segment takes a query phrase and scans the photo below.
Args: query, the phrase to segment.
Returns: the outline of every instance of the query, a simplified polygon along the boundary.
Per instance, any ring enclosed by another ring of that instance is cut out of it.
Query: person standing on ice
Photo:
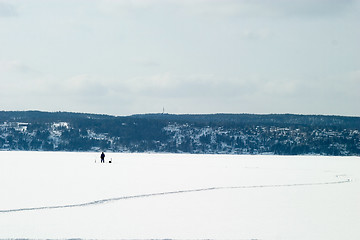
[[[105,161],[105,156],[104,152],[102,152],[100,157],[101,159],[101,163],[104,163]]]

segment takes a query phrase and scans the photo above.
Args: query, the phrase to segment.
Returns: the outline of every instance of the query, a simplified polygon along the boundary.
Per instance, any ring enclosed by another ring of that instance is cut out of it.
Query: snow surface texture
[[[107,153],[106,160],[112,159],[112,163],[100,163],[100,153],[19,152],[0,152],[0,238],[59,239],[79,238],[86,239],[275,239],[309,240],[330,239],[360,239],[360,157],[285,156],[205,155],[170,154],[133,154]]]

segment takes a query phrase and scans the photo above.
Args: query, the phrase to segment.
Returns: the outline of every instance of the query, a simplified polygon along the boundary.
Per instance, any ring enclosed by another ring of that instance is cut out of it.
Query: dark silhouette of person
[[[104,152],[102,152],[100,157],[101,159],[101,163],[104,163],[105,161],[105,156]]]

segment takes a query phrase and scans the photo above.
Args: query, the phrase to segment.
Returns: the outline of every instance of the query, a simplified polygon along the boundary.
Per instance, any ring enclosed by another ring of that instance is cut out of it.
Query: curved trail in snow
[[[64,205],[50,206],[23,208],[14,209],[0,210],[0,213],[8,213],[15,212],[32,211],[40,210],[57,209],[67,208],[84,207],[94,205],[105,204],[111,202],[130,199],[160,196],[178,194],[186,193],[199,192],[219,190],[236,189],[261,188],[267,188],[290,187],[310,186],[319,185],[327,185],[348,183],[352,180],[348,179],[346,180],[329,182],[311,183],[286,184],[261,185],[238,186],[228,187],[214,187],[195,189],[164,192],[145,194],[119,197],[97,200],[83,203]]]

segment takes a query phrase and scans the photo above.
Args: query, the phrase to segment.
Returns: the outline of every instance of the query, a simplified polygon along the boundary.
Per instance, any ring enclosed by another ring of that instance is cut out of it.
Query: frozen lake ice
[[[106,160],[112,159],[112,163],[100,163],[100,153],[30,152],[5,152],[0,152],[0,238],[61,239],[75,238],[88,239],[272,239],[305,239],[309,240],[330,239],[360,239],[360,157],[290,156],[208,155],[173,154],[144,154],[106,153]]]

